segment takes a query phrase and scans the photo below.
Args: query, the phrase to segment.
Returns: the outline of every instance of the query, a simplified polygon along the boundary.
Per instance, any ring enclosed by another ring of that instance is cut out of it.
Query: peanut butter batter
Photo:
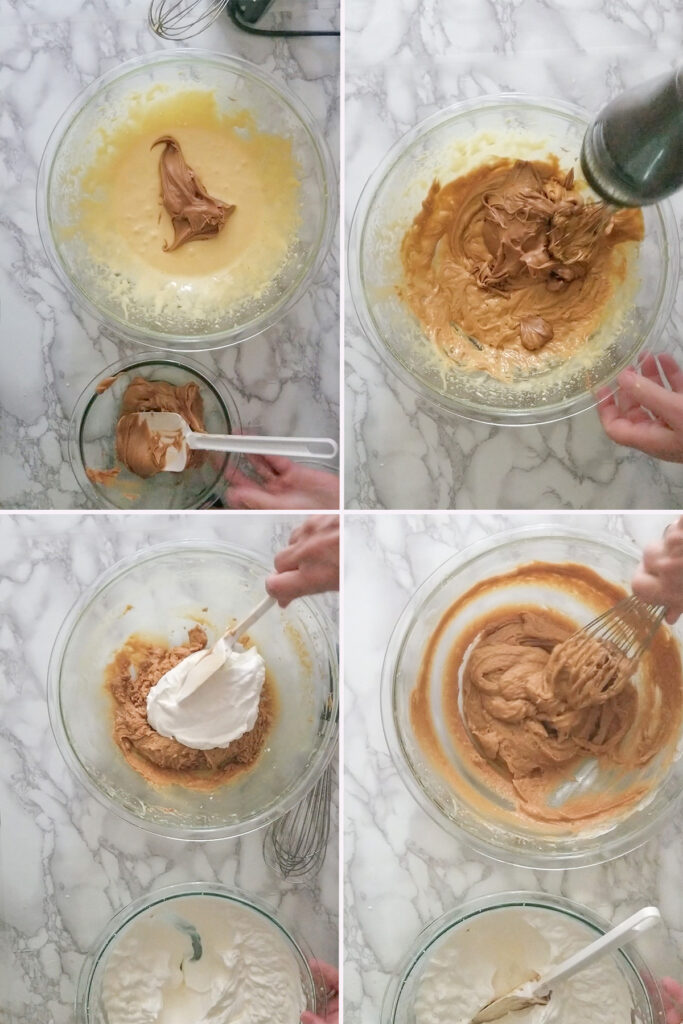
[[[162,249],[169,252],[192,240],[206,239],[216,236],[236,207],[214,198],[209,195],[192,169],[187,165],[177,140],[171,136],[162,136],[153,143],[152,148],[163,143],[164,147],[159,163],[162,203],[171,218],[174,231],[174,239],[170,246],[165,240]]]
[[[640,210],[622,210],[611,216],[602,203],[586,203],[576,188],[572,171],[564,172],[555,156],[546,162],[496,159],[442,186],[434,181],[402,245],[404,280],[399,292],[436,345],[465,369],[483,369],[499,379],[524,375],[538,367],[539,350],[547,348],[547,356],[557,363],[568,360],[597,329],[615,285],[625,274],[623,244],[643,239],[643,220]]]
[[[254,766],[262,751],[276,712],[276,695],[272,681],[267,673],[261,696],[255,727],[225,748],[198,750],[187,747],[173,739],[161,736],[148,724],[146,700],[148,692],[164,674],[186,657],[206,646],[207,635],[200,625],[189,630],[187,644],[171,648],[132,634],[105,670],[105,684],[113,700],[114,712],[114,739],[129,764],[148,781],[155,785],[177,784],[195,790],[213,790]],[[250,646],[246,638],[241,638],[244,645]]]
[[[441,698],[447,728],[461,760],[459,768],[445,750],[432,720],[430,675],[438,641],[449,624],[473,599],[515,582],[549,585],[577,597],[597,615],[613,605],[625,592],[582,565],[532,563],[473,587],[445,612],[425,652],[417,684],[411,698],[411,719],[419,744],[455,790],[470,803],[489,806],[482,796],[482,786],[494,796],[490,812],[495,816],[495,795],[501,796],[527,819],[568,824],[579,829],[588,822],[629,810],[667,771],[680,732],[683,697],[683,678],[677,642],[666,628],[659,629],[649,652],[641,659],[637,682],[632,678],[634,666],[614,648],[599,642],[581,643],[572,636],[579,624],[545,607],[503,606],[474,620],[459,636],[447,656]],[[588,756],[614,777],[612,784],[555,806],[548,801]],[[660,754],[665,755],[656,773],[645,781],[640,771]]]
[[[150,429],[147,423],[138,414],[142,412],[171,412],[180,414],[188,424],[191,430],[201,432],[205,431],[203,403],[197,384],[193,382],[180,386],[136,376],[127,387],[122,399],[121,412],[116,431],[116,456],[130,471],[143,478],[148,478],[163,470],[167,452],[173,441]],[[205,453],[198,451],[190,451],[186,468],[201,465]]]

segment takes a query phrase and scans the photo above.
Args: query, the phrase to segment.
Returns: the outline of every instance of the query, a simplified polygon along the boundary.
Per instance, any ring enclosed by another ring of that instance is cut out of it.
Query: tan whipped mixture
[[[677,643],[668,630],[660,628],[648,653],[641,659],[638,688],[632,680],[634,666],[612,646],[596,641],[587,645],[572,637],[579,625],[546,607],[503,606],[472,621],[450,649],[442,682],[442,701],[448,732],[473,779],[506,798],[528,819],[573,823],[577,826],[634,805],[655,783],[657,778],[571,799],[559,807],[548,805],[548,798],[571,777],[582,759],[595,756],[602,769],[610,769],[620,778],[650,763],[660,752],[666,754],[659,778],[672,758],[680,730],[683,699],[683,677]],[[483,582],[469,590],[445,612],[425,652],[418,681],[411,698],[411,719],[420,745],[456,791],[476,802],[483,802],[445,752],[432,722],[430,683],[433,656],[442,632],[472,599],[515,582],[552,585],[578,597],[598,614],[624,596],[624,592],[582,565],[537,562]]]
[[[187,747],[173,739],[161,736],[147,722],[147,694],[163,675],[185,658],[206,646],[207,635],[199,625],[189,629],[187,643],[172,648],[138,635],[131,635],[105,670],[105,685],[113,699],[114,717],[114,739],[129,764],[148,781],[156,785],[175,784],[197,790],[211,790],[251,768],[259,759],[277,711],[277,699],[273,682],[267,671],[254,728],[224,748],[201,750]],[[241,638],[245,647],[251,646],[247,638]]]
[[[622,210],[611,215],[601,202],[587,203],[576,187],[572,171],[565,173],[554,156],[546,161],[494,160],[442,186],[434,181],[402,245],[403,282],[398,291],[437,346],[456,362],[469,369],[483,369],[501,378],[535,368],[538,351],[549,345],[558,361],[568,360],[597,329],[616,284],[625,276],[625,263],[619,249],[643,238],[643,220],[640,210]]]

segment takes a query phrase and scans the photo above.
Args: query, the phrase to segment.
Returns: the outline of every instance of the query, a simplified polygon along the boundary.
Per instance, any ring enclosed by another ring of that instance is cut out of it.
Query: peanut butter
[[[404,280],[398,291],[438,347],[457,363],[472,369],[484,369],[501,379],[537,365],[539,350],[549,346],[558,362],[569,358],[596,329],[617,280],[625,269],[614,251],[623,243],[643,238],[643,222],[640,210],[621,210],[612,216],[602,203],[587,203],[576,188],[572,172],[563,173],[555,156],[546,162],[498,159],[444,185],[434,181],[402,245]]]
[[[148,781],[156,785],[177,784],[194,790],[212,790],[251,768],[261,755],[276,712],[276,698],[273,684],[267,673],[261,696],[255,727],[227,747],[202,750],[187,747],[173,739],[161,736],[147,722],[147,694],[164,674],[186,657],[206,646],[207,636],[201,626],[189,629],[187,643],[171,648],[133,634],[115,655],[105,672],[105,684],[113,700],[114,718],[114,739],[129,764]]]
[[[170,245],[164,241],[163,250],[170,252],[191,241],[211,238],[218,234],[237,207],[210,196],[192,169],[187,165],[177,140],[171,136],[161,136],[152,144],[152,148],[158,145],[164,145],[159,164],[162,203],[171,218],[174,230],[174,240]]]
[[[144,412],[170,412],[180,414],[192,431],[204,432],[203,403],[196,382],[178,386],[137,376],[129,384],[122,398],[121,413],[116,430],[116,456],[130,471],[143,478],[149,478],[164,469],[167,453],[174,441],[166,435],[162,436],[150,429],[144,418],[137,414]],[[200,465],[204,456],[201,451],[191,451],[188,457],[187,468]]]

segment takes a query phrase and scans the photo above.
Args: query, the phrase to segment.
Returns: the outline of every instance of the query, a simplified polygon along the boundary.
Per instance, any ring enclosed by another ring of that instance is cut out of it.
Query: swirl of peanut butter
[[[163,250],[170,252],[190,241],[210,238],[218,234],[236,207],[210,196],[192,169],[187,165],[177,140],[171,136],[162,136],[155,141],[151,148],[164,143],[159,165],[162,203],[171,218],[174,230],[174,240],[170,246],[164,241]]]

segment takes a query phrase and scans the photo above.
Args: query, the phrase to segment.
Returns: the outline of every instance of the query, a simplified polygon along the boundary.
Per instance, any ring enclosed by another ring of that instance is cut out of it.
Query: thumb
[[[619,387],[624,391],[626,395],[636,400],[640,405],[654,413],[674,429],[683,429],[683,396],[668,390],[662,386],[632,371],[624,371],[618,378]]]
[[[322,1018],[318,1016],[310,1011],[303,1011],[301,1015],[301,1020],[302,1024],[325,1024]]]

